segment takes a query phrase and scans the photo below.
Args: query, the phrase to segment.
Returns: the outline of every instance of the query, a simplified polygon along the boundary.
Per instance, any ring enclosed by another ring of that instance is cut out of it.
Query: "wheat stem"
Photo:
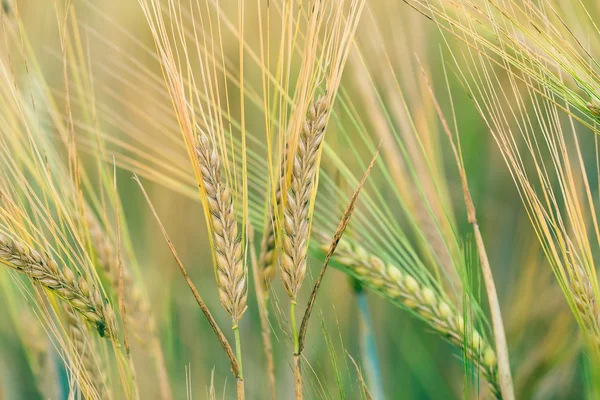
[[[243,375],[242,356],[241,347],[241,343],[239,331],[239,327],[234,325],[233,329],[235,338],[236,352],[236,358],[238,362],[239,366],[239,375],[237,378],[238,383],[237,385],[238,395],[238,399],[243,399],[245,395],[244,396]],[[241,386],[239,385],[241,381]]]
[[[290,316],[291,322],[292,334],[294,345],[293,360],[294,378],[295,396],[296,400],[301,400],[303,395],[302,394],[302,380],[301,371],[300,350],[300,346],[299,337],[297,329],[296,317],[295,313],[296,303],[295,301],[290,301]]]
[[[237,378],[236,386],[237,392],[237,399],[240,400],[244,400],[245,398],[244,380],[239,378]]]
[[[301,354],[294,354],[293,358],[294,368],[294,378],[295,400],[302,400],[303,398],[302,378],[301,367]]]
[[[294,353],[297,353],[299,350],[299,346],[298,335],[296,319],[295,312],[296,305],[297,305],[295,301],[290,302],[290,314],[292,333],[294,348]]]
[[[238,360],[240,373],[239,374],[239,379],[243,379],[242,355],[241,350],[241,343],[239,331],[239,327],[235,326],[233,329],[235,338],[236,350],[236,356],[237,360]]]
[[[354,291],[358,305],[358,311],[359,315],[358,324],[360,351],[361,357],[365,365],[367,381],[371,387],[374,399],[384,399],[383,385],[379,368],[379,361],[371,317],[366,293],[359,281],[353,278],[355,290]]]

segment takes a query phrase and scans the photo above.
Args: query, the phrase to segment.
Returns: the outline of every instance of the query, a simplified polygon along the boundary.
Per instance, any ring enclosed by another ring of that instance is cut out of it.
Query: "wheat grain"
[[[242,247],[241,240],[238,234],[238,227],[231,192],[227,184],[221,177],[219,156],[216,147],[212,146],[207,136],[202,132],[198,139],[197,152],[204,190],[207,200],[208,208],[210,212],[211,229],[217,267],[217,284],[222,305],[232,318],[235,326],[239,321],[247,307],[247,288],[246,284],[247,272],[242,257]]]
[[[86,320],[94,325],[101,336],[117,342],[117,323],[115,313],[109,304],[105,305],[98,290],[90,287],[84,279],[77,281],[72,271],[66,267],[60,268],[54,259],[45,253],[41,254],[27,245],[21,242],[0,234],[0,259],[7,265],[26,275],[35,282],[39,283],[66,301],[83,316]]]
[[[333,258],[336,262],[362,282],[376,290],[380,294],[397,302],[419,315],[425,322],[446,339],[463,350],[465,355],[477,366],[488,383],[492,392],[497,399],[501,398],[497,377],[497,362],[495,352],[480,334],[474,329],[467,331],[463,317],[431,288],[419,283],[415,278],[392,265],[387,265],[379,258],[368,253],[362,248],[343,240],[338,246]],[[323,240],[320,247],[323,251],[327,252],[329,246],[328,241]]]
[[[281,275],[284,287],[290,298],[295,301],[299,289],[306,273],[306,263],[308,247],[310,218],[309,213],[310,204],[317,168],[318,154],[323,141],[327,115],[329,106],[326,95],[321,95],[309,109],[307,118],[302,128],[297,147],[293,160],[290,184],[285,201],[284,222],[283,220],[284,233],[282,238]]]

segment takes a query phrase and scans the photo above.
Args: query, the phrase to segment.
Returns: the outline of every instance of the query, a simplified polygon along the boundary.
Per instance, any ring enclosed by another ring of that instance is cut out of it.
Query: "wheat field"
[[[0,400],[41,399],[505,399],[600,399],[600,294],[595,259],[600,257],[600,145],[600,2],[585,0],[0,0]]]

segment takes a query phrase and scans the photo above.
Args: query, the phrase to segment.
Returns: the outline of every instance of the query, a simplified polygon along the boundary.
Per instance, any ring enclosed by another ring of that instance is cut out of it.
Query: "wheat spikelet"
[[[99,290],[90,288],[86,281],[82,279],[77,281],[72,271],[68,267],[59,268],[58,264],[47,254],[41,254],[27,245],[4,235],[0,234],[0,260],[24,274],[34,281],[45,287],[67,302],[83,316],[86,320],[94,325],[101,336],[117,342],[117,323],[115,314],[110,305],[105,305]]]
[[[215,147],[211,146],[209,138],[202,132],[198,139],[197,151],[204,190],[210,214],[211,229],[217,267],[217,284],[222,305],[232,318],[235,326],[239,321],[247,307],[247,289],[246,284],[247,272],[243,261],[241,240],[238,234],[238,229],[231,191],[221,176],[219,156]]]
[[[306,273],[306,262],[308,247],[310,218],[309,209],[317,167],[317,159],[320,148],[323,141],[327,115],[329,106],[326,95],[321,95],[309,109],[307,118],[304,122],[293,161],[290,185],[287,192],[284,214],[283,227],[284,233],[282,239],[283,253],[281,257],[281,276],[284,287],[290,298],[295,301],[299,289]]]
[[[393,265],[387,265],[379,258],[369,254],[361,247],[342,241],[338,246],[333,258],[336,262],[348,270],[358,279],[374,289],[380,294],[402,304],[423,318],[425,322],[446,339],[463,350],[467,357],[477,366],[488,383],[492,392],[497,399],[501,398],[497,377],[498,373],[496,356],[494,350],[476,330],[472,329],[467,332],[465,328],[465,321],[461,315],[430,288],[421,284],[413,277],[401,271]],[[323,251],[327,251],[329,246],[325,239],[320,246]]]
[[[81,390],[85,393],[97,393],[100,399],[112,398],[107,386],[107,377],[103,370],[99,367],[94,357],[96,353],[91,341],[87,338],[86,327],[82,322],[80,317],[67,303],[63,304],[65,320],[67,324],[70,341],[71,342],[74,362],[75,375],[79,378]],[[91,389],[87,386],[91,384]],[[86,396],[87,399],[92,396]]]

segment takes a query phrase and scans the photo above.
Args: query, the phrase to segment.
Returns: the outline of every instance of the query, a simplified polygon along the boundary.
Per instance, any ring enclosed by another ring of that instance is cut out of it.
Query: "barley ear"
[[[600,316],[596,299],[593,287],[589,277],[582,267],[576,266],[574,269],[574,273],[570,281],[570,287],[574,304],[587,329],[588,337],[593,339],[592,345],[596,346],[596,350],[600,350]]]
[[[294,302],[305,275],[309,236],[310,216],[310,203],[317,170],[318,156],[324,137],[326,121],[329,107],[326,95],[321,95],[309,109],[308,116],[303,125],[293,160],[290,184],[286,195],[283,223],[282,251],[280,268],[283,285],[290,298]]]
[[[376,256],[370,254],[361,247],[342,240],[338,245],[332,259],[356,278],[384,297],[407,308],[421,318],[443,338],[461,349],[468,359],[476,365],[484,378],[488,383],[493,394],[497,399],[501,399],[496,356],[494,350],[476,330],[472,329],[466,330],[464,319],[455,308],[433,289],[419,282],[412,276],[385,262]],[[320,243],[321,250],[325,252],[329,250],[329,241],[323,238]]]
[[[288,141],[286,137],[284,153],[282,153],[278,181],[272,183],[275,188],[275,203],[274,207],[269,207],[263,229],[263,236],[261,244],[261,250],[259,258],[259,267],[261,272],[264,297],[268,298],[269,291],[276,274],[276,261],[277,257],[276,234],[274,212],[279,212],[282,202],[283,195],[282,190],[282,183],[285,179],[285,174],[287,161]]]
[[[107,399],[112,397],[107,385],[107,376],[103,370],[99,367],[94,357],[96,352],[91,339],[87,337],[87,328],[82,322],[80,315],[68,304],[64,302],[63,306],[65,319],[71,344],[73,356],[75,375],[80,381],[80,387],[84,393],[93,392],[97,392],[100,399]],[[86,387],[91,384],[91,389]],[[87,395],[85,396],[91,398],[92,396]]]
[[[221,176],[219,155],[215,146],[212,145],[206,134],[202,133],[198,137],[197,152],[204,192],[206,196],[210,219],[211,230],[217,268],[217,284],[222,305],[232,318],[236,326],[247,308],[247,272],[242,255],[243,247],[238,232],[238,227],[231,192],[226,181]]]
[[[77,281],[72,271],[68,267],[59,268],[58,264],[46,253],[41,254],[27,245],[21,242],[0,234],[0,260],[7,265],[26,275],[35,282],[40,284],[67,302],[75,309],[89,322],[94,325],[101,337],[106,337],[113,341],[118,342],[117,334],[118,330],[116,316],[109,303],[105,305],[98,288],[90,288],[84,280]]]

